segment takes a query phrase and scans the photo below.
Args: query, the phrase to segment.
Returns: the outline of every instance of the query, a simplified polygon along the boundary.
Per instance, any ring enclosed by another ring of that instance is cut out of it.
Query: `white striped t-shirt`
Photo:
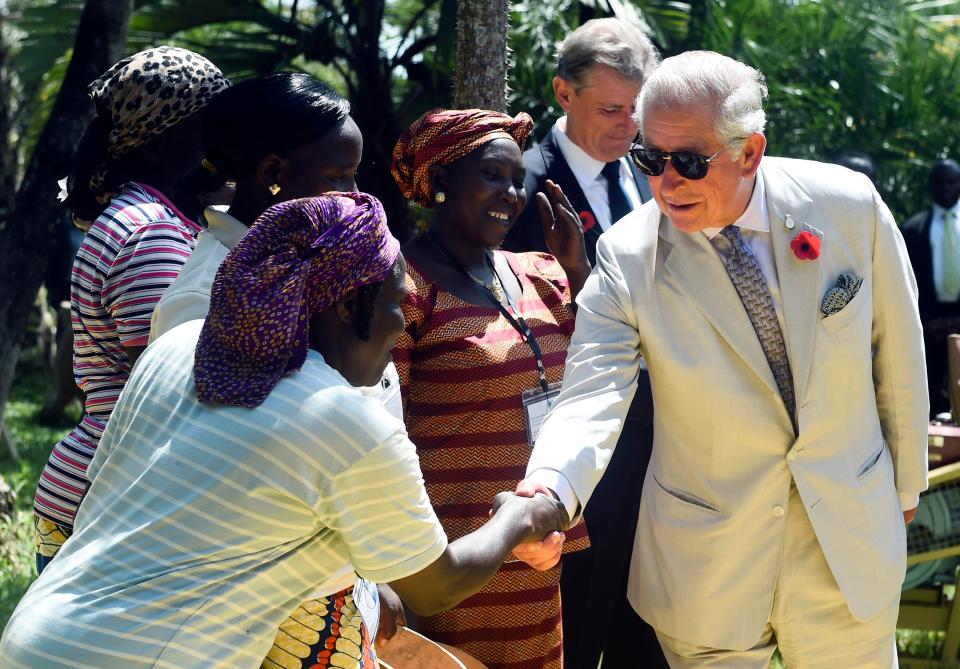
[[[390,582],[422,570],[440,556],[448,543],[426,495],[415,449],[401,423],[376,400],[364,396],[312,350],[300,372],[282,379],[261,406],[251,409],[198,403],[193,380],[193,356],[202,321],[191,321],[169,332],[147,348],[127,382],[90,467],[91,486],[77,516],[76,532],[20,602],[0,640],[0,666],[9,669],[29,667],[101,669],[147,667],[174,669],[259,667],[284,619],[328,576],[349,562],[360,576],[375,582]]]

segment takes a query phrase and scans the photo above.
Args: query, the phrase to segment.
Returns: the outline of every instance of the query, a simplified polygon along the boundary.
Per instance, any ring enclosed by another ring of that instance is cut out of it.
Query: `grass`
[[[39,354],[28,352],[21,357],[10,398],[7,403],[5,415],[8,426],[17,442],[21,458],[19,462],[14,462],[5,448],[0,452],[0,473],[16,493],[15,508],[11,518],[0,517],[0,632],[4,628],[17,603],[36,576],[34,554],[32,501],[37,480],[53,445],[63,437],[80,419],[80,406],[73,408],[59,425],[43,425],[39,419],[43,403],[51,385]],[[897,630],[899,651],[921,658],[937,657],[943,642],[943,633]],[[770,669],[786,669],[780,658],[776,653]]]
[[[24,352],[18,366],[11,395],[6,405],[5,420],[17,444],[21,458],[19,462],[14,462],[4,446],[0,452],[0,473],[17,495],[12,517],[0,517],[0,631],[4,627],[17,603],[36,576],[33,537],[34,533],[32,507],[36,483],[53,445],[61,439],[80,419],[80,406],[73,407],[58,425],[42,425],[38,418],[51,383],[38,353]]]

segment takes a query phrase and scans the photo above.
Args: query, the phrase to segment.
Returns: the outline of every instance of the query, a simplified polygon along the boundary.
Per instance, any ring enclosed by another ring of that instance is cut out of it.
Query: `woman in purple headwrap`
[[[317,585],[352,571],[374,582],[388,582],[415,611],[425,615],[452,606],[484,585],[516,545],[545,536],[563,521],[563,509],[547,497],[519,498],[505,493],[490,520],[474,532],[450,544],[428,501],[415,451],[400,420],[357,388],[379,380],[404,322],[400,304],[405,295],[405,261],[388,229],[381,204],[368,194],[338,194],[281,203],[266,211],[228,255],[215,277],[208,319],[176,327],[148,348],[133,371],[90,466],[92,482],[76,521],[76,532],[20,602],[0,640],[0,667],[94,666],[103,669],[150,667],[253,669],[260,666],[280,626],[290,634],[290,644],[313,645],[317,639],[315,623],[327,613],[303,604]],[[328,667],[334,647],[315,656],[313,666]],[[334,615],[327,624],[339,627],[341,619]],[[375,662],[370,649],[361,662]]]

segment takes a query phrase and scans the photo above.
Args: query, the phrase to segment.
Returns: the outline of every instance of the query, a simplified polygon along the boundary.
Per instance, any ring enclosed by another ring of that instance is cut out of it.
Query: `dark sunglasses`
[[[666,160],[670,160],[674,168],[682,177],[692,180],[702,179],[708,174],[709,163],[728,147],[725,146],[711,156],[706,156],[687,151],[666,152],[645,148],[639,145],[635,145],[630,149],[629,154],[635,165],[648,176],[659,176],[664,172]]]

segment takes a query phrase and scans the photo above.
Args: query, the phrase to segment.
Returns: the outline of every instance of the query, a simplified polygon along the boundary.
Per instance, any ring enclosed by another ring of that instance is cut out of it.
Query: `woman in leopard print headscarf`
[[[74,336],[74,375],[85,396],[85,413],[79,425],[54,447],[38,484],[35,502],[38,571],[43,569],[71,533],[77,508],[87,486],[86,472],[118,396],[126,382],[134,362],[147,343],[152,309],[190,254],[200,227],[181,211],[188,200],[181,186],[185,176],[201,165],[199,113],[215,95],[230,85],[218,68],[202,56],[183,49],[161,46],[124,58],[89,86],[97,113],[80,142],[68,202],[76,220],[91,222],[72,269],[71,307]]]

